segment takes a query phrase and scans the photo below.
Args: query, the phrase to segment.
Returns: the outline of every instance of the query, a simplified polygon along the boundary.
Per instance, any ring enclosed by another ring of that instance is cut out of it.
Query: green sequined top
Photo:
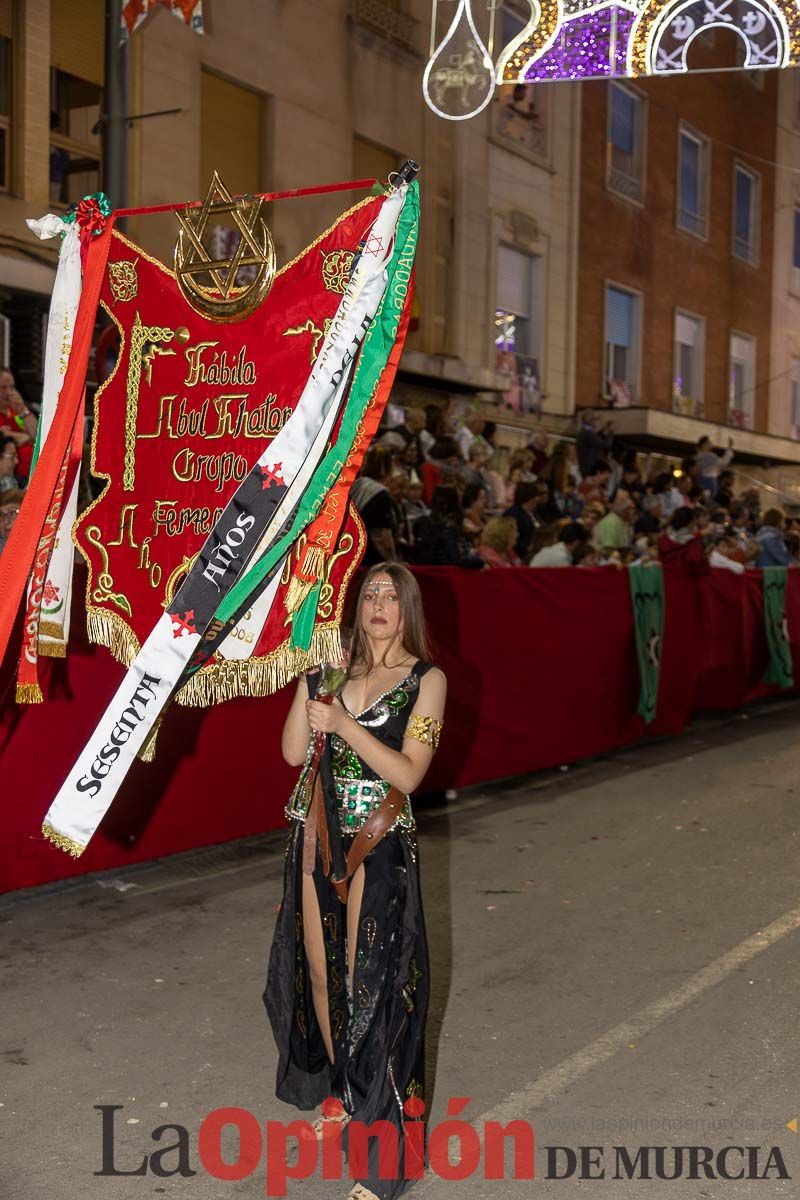
[[[331,738],[331,753],[339,807],[340,823],[343,833],[355,833],[375,809],[379,807],[391,785],[378,776],[353,750],[342,738],[334,734]],[[388,747],[399,751],[402,747],[406,727],[417,698],[421,678],[432,665],[418,660],[406,677],[380,696],[365,711],[349,714]],[[285,809],[287,819],[305,820],[307,803],[305,783],[313,752],[313,737],[309,743],[305,762],[292,795]],[[407,795],[399,814],[391,828],[398,826],[412,831],[416,828],[409,797]]]

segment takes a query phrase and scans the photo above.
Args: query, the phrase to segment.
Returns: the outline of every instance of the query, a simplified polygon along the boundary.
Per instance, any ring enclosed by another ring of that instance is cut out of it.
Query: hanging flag
[[[366,332],[378,310],[387,282],[396,227],[408,193],[406,182],[381,201],[372,226],[359,239],[375,253],[351,254],[349,282],[341,281],[341,299],[323,335],[319,352],[294,410],[223,508],[195,561],[138,653],[110,705],[45,817],[43,831],[57,845],[78,857],[85,847],[117,791],[133,758],[143,745],[203,635],[252,555],[266,546],[277,590],[280,566],[314,507],[316,474]],[[126,434],[122,488],[132,493],[127,508],[134,521],[138,472],[138,411],[136,401],[151,345],[150,366],[161,348],[177,338],[189,370],[177,395],[184,397],[193,380],[207,388],[227,372],[237,369],[237,383],[225,379],[230,395],[252,372],[247,346],[232,361],[210,339],[193,339],[185,302],[180,312],[189,338],[178,338],[175,318],[169,327],[171,338],[136,316],[131,330],[146,328],[120,357],[126,366]],[[323,275],[346,281],[348,270],[323,260]],[[200,423],[221,407],[189,405]],[[108,570],[97,580],[110,591],[117,590]],[[257,313],[273,312],[275,288]],[[219,350],[213,378],[210,369],[214,349]],[[179,357],[170,344],[162,358]],[[129,526],[120,526],[120,544]],[[241,331],[244,321],[226,328]]]
[[[664,589],[662,568],[654,564],[634,564],[629,566],[628,571],[640,682],[640,693],[637,711],[646,723],[652,722],[656,716],[664,622]]]
[[[203,0],[126,0],[122,9],[122,31],[125,36],[131,34],[156,7],[164,7],[196,33],[204,34],[203,7]]]
[[[762,581],[764,612],[764,623],[770,659],[763,679],[782,688],[794,687],[793,666],[786,611],[787,568],[783,566],[769,566],[762,568]]]

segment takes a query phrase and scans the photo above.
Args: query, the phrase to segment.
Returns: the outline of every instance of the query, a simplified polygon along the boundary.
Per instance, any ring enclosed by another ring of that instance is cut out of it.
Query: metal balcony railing
[[[410,51],[417,50],[417,29],[418,21],[411,15],[403,11],[391,0],[351,0],[351,14],[355,22],[392,43]]]

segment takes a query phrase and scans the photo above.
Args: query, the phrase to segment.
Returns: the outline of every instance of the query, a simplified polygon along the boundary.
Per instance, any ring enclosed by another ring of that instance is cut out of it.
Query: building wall
[[[799,431],[795,429],[791,407],[793,360],[800,362],[800,270],[794,268],[795,210],[800,208],[800,73],[793,71],[780,72],[778,83],[778,115],[776,188],[775,192],[771,378],[770,383],[770,433],[786,437],[797,436]]]
[[[645,186],[642,205],[620,197],[606,188],[607,132],[609,86],[604,80],[584,84],[578,287],[579,352],[576,389],[578,406],[596,404],[604,382],[604,282],[611,281],[641,293],[642,309],[640,394],[636,402],[653,407],[672,408],[675,309],[681,307],[706,318],[704,417],[727,423],[729,378],[729,336],[732,329],[757,338],[754,429],[767,431],[772,257],[772,215],[774,200],[774,170],[778,72],[762,72],[755,82],[744,73],[729,74],[690,74],[671,79],[636,80],[632,86],[646,97]],[[683,120],[711,140],[709,237],[704,241],[675,227],[679,124]],[[761,174],[760,251],[758,266],[750,266],[732,256],[733,164],[737,159]],[[693,66],[710,65],[730,47],[718,44],[694,57]]]

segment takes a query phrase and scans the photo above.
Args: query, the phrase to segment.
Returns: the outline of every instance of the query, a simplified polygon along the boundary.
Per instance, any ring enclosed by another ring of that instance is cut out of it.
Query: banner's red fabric
[[[420,568],[415,571],[422,589],[438,662],[448,675],[449,693],[443,739],[424,787],[455,787],[560,765],[632,743],[646,732],[636,710],[639,686],[627,575],[614,569],[461,571],[448,568]],[[141,861],[283,826],[283,809],[297,773],[280,760],[280,731],[294,688],[261,700],[237,699],[206,710],[172,708],[160,733],[156,762],[135,764],[115,804],[80,860],[72,860],[41,838],[40,823],[79,746],[85,740],[124,670],[104,651],[78,643],[68,660],[48,660],[47,704],[23,708],[7,705],[0,726],[0,776],[4,781],[3,821],[0,825],[0,890],[9,890]],[[658,716],[648,733],[677,734],[698,709],[732,710],[757,697],[778,694],[778,689],[761,681],[767,664],[760,571],[737,576],[719,570],[701,578],[665,570],[666,611]],[[797,681],[800,685],[800,571],[788,572],[787,613]],[[77,586],[72,622],[77,637],[82,627],[81,587]]]
[[[357,246],[379,212],[383,196],[362,200],[277,275],[268,296],[251,315],[231,323],[214,322],[194,312],[180,292],[173,272],[119,234],[114,237],[101,299],[120,335],[121,349],[115,369],[96,396],[91,470],[107,483],[101,495],[78,519],[74,537],[90,568],[87,607],[92,614],[95,640],[103,640],[118,657],[132,657],[158,620],[222,510],[253,465],[295,410],[329,323],[339,307]],[[258,641],[256,657],[270,653],[285,635],[281,629]]]

